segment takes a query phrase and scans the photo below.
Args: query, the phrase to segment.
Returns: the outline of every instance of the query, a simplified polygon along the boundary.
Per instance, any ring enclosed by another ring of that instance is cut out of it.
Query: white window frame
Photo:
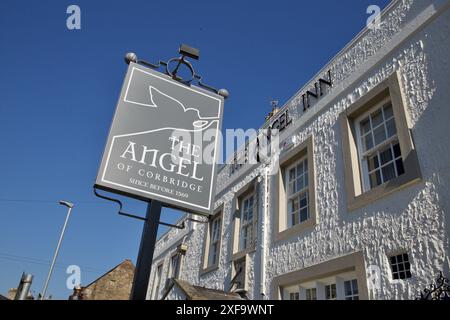
[[[305,300],[311,301],[316,300],[317,300],[317,288],[315,287],[310,287],[312,288],[307,288],[303,289],[305,290]],[[312,292],[314,292],[314,299],[308,299],[308,292],[310,292],[312,298]]]
[[[286,184],[285,188],[286,192],[286,204],[287,224],[288,228],[292,228],[296,225],[300,225],[311,219],[310,197],[310,187],[309,166],[308,155],[305,155],[294,163],[286,168],[285,173],[285,178]],[[293,214],[291,210],[290,202],[296,199],[298,200],[298,210],[294,213],[298,215],[298,223],[294,225],[292,219]],[[295,184],[300,177],[306,182],[301,190],[297,190],[295,193],[291,194],[291,183]],[[304,221],[300,221],[300,211],[305,208],[307,209],[307,217]],[[297,166],[301,163],[303,163],[303,174],[300,176],[297,175]],[[302,207],[300,205],[300,198],[306,193],[306,206]],[[292,169],[295,169],[295,177],[293,181],[290,181],[290,173]],[[305,171],[305,162],[307,166]]]
[[[243,258],[233,261],[233,280],[235,280],[241,278],[243,282],[239,284],[242,286],[237,286],[236,282],[233,282],[232,286],[233,286],[234,291],[238,290],[242,290],[246,291],[248,290],[247,281],[247,264],[248,266],[247,260],[247,256],[246,254]],[[238,267],[241,263],[243,266],[242,270],[239,273]],[[235,277],[238,276],[237,278]]]
[[[405,281],[411,278],[412,278],[412,274],[411,269],[412,268],[411,263],[410,255],[406,252],[399,252],[388,256],[389,263],[391,270],[391,276],[393,281]],[[402,256],[402,262],[398,262],[398,256]],[[394,265],[391,260],[391,259],[395,257],[396,262],[395,263]],[[402,255],[406,255],[408,260],[406,262]],[[401,278],[400,276],[403,272],[405,276],[405,278]],[[394,271],[393,267],[395,264],[397,271]],[[398,273],[398,277],[397,279],[393,276]],[[399,266],[402,265],[403,269],[404,270],[400,270]],[[407,268],[406,264],[408,264],[410,268]],[[409,272],[409,277],[408,275]]]
[[[300,300],[300,292],[298,291],[294,291],[296,292],[290,292],[289,295],[290,300]]]
[[[344,280],[343,282],[344,286],[344,300],[359,300],[359,288],[358,279],[355,278],[355,279]],[[346,289],[346,283],[348,283],[350,284],[351,294],[348,295]],[[352,285],[354,285],[354,281],[356,281],[356,288]]]
[[[324,286],[325,292],[325,300],[337,300],[338,296],[337,289],[337,285],[334,281],[334,283],[327,284]],[[330,299],[327,299],[327,295],[328,291],[330,291]],[[334,297],[332,297],[332,289],[334,285]],[[329,288],[330,290],[328,290]]]
[[[393,112],[393,109],[391,98],[388,96],[369,110],[364,113],[355,119],[356,143],[358,150],[358,158],[360,166],[360,170],[363,192],[366,192],[378,186],[371,187],[370,182],[370,174],[380,170],[381,185],[399,176],[396,163],[397,160],[402,160],[402,155],[395,157],[393,147],[396,144],[400,144],[398,134],[397,124],[393,113],[390,118],[385,119],[384,108],[389,102]],[[373,136],[375,130],[384,125],[386,140],[376,145],[374,139],[372,148],[368,150],[364,150],[364,147],[362,143],[361,122],[369,118],[370,124],[370,134]],[[380,151],[387,149],[385,148],[390,147],[392,155],[392,160],[382,166],[379,162],[379,167],[372,171],[369,171],[368,164],[368,157],[377,154],[379,161],[381,160]],[[395,177],[386,181],[383,176],[382,168],[392,164],[394,165]],[[371,115],[377,111],[381,111],[383,118],[383,122],[373,129]],[[396,133],[389,138],[386,123],[391,120],[394,120],[396,131]]]
[[[255,237],[255,228],[254,223],[257,212],[256,211],[257,207],[255,198],[256,196],[255,192],[252,192],[241,200],[240,210],[239,241],[239,251],[243,251],[252,247],[254,243]],[[249,203],[246,209],[245,203],[250,201],[252,198],[252,204],[251,208]],[[248,220],[248,216],[251,211],[252,218]],[[247,215],[247,219],[244,219],[246,213]],[[250,230],[250,232],[247,231]]]
[[[217,217],[213,218],[210,223],[211,223],[210,228],[210,240],[208,254],[207,267],[213,266],[217,264],[220,256],[221,231],[222,220],[222,216],[218,215]],[[214,256],[214,260],[212,260],[213,258]]]
[[[154,288],[152,296],[153,301],[158,299],[159,293],[163,270],[163,264],[161,263],[156,267],[155,274],[154,284]]]
[[[170,261],[170,278],[178,278],[180,273],[181,263],[181,254],[179,253],[175,253],[177,254],[172,255]],[[177,263],[174,267],[174,262],[176,258]]]

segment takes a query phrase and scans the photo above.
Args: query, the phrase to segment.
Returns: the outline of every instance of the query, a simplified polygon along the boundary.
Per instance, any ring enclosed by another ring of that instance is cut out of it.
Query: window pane
[[[386,122],[386,125],[388,137],[391,137],[397,133],[396,128],[394,117]]]
[[[385,150],[381,152],[380,151],[380,155],[381,165],[383,165],[387,163],[393,159],[392,156],[391,148],[390,147]]]
[[[289,184],[289,193],[290,195],[295,193],[296,191],[295,185],[295,181],[291,182]]]
[[[375,145],[377,145],[381,143],[386,140],[386,135],[384,126],[377,127],[374,131]]]
[[[299,213],[295,212],[293,214],[292,212],[291,219],[292,226],[298,225],[297,224],[299,223],[298,218],[298,214]]]
[[[248,200],[245,200],[244,203],[244,207],[243,205],[244,211],[244,212],[247,211],[248,205]]]
[[[401,152],[399,143],[396,143],[393,147],[394,153],[394,157],[397,158],[401,156]]]
[[[305,173],[304,178],[304,183],[305,187],[307,187],[309,182],[308,181],[308,175],[309,174]]]
[[[376,155],[372,157],[369,157],[368,161],[368,165],[369,171],[372,171],[379,167],[378,155]]]
[[[382,115],[381,110],[377,110],[377,111],[372,114],[371,113],[372,123],[372,128],[374,128],[381,124],[383,121],[383,119]]]
[[[303,162],[300,162],[297,166],[297,177],[300,176],[303,172]]]
[[[363,137],[362,140],[362,144],[365,152],[366,151],[370,149],[373,148],[374,145],[373,144],[372,134],[370,132],[369,134]]]
[[[290,182],[294,180],[295,178],[295,168],[292,168],[289,172],[289,180]]]
[[[410,270],[410,263],[409,262],[405,262],[405,270]]]
[[[370,174],[370,184],[371,188],[373,188],[381,184],[382,184],[380,171],[378,170]]]
[[[300,198],[300,208],[303,208],[307,206],[307,193],[304,193]]]
[[[367,118],[362,121],[361,121],[360,125],[361,129],[361,135],[363,135],[368,132],[370,131],[370,123],[368,118]]]
[[[346,296],[348,296],[352,295],[351,282],[349,281],[345,281],[344,286],[345,284],[345,292]]]
[[[301,177],[297,179],[297,186],[296,191],[299,191],[303,189],[304,188],[304,184],[303,177]]]
[[[398,175],[401,175],[405,173],[402,159],[400,159],[396,161],[396,164]]]
[[[312,300],[317,300],[317,295],[316,288],[309,289],[311,290],[311,296]]]
[[[392,106],[391,102],[388,102],[384,107],[384,113],[385,119],[389,119],[389,118],[393,117],[393,113]]]
[[[300,214],[300,222],[303,222],[307,220],[308,218],[308,209],[307,207],[303,209],[301,209]]]
[[[394,164],[392,163],[390,163],[390,164],[382,168],[382,170],[384,182],[391,180],[396,177],[395,172]]]
[[[358,292],[358,288],[357,279],[353,279],[355,280],[352,280],[352,285],[354,294],[358,294],[359,290]]]
[[[296,199],[291,200],[291,213],[294,212],[298,211],[299,207],[299,203],[298,198],[294,198]]]

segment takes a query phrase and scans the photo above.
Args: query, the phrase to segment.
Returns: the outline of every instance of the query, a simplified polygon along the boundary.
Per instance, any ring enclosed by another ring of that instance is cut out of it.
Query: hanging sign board
[[[186,211],[207,215],[211,214],[214,205],[218,145],[224,105],[223,97],[197,87],[185,85],[163,74],[130,62],[110,130],[95,185],[97,188],[144,200],[159,200],[167,206]]]

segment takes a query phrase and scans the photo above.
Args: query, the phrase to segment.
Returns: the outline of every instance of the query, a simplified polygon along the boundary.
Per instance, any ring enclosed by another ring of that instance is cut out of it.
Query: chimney
[[[272,109],[266,117],[265,120],[268,121],[275,115],[280,111],[280,107],[279,109],[278,104],[279,102],[277,100],[273,100],[269,102],[271,103]]]
[[[16,296],[15,294],[14,300],[27,300],[27,299],[29,295],[29,291],[32,283],[33,277],[33,275],[29,274],[23,273],[21,278],[20,283],[17,289]]]

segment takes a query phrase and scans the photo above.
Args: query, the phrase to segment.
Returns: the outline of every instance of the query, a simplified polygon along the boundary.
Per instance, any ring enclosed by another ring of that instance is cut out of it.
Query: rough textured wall
[[[450,99],[449,88],[450,14],[448,10],[438,16],[434,11],[449,1],[431,0],[405,0],[396,2],[383,17],[383,29],[364,32],[324,69],[331,69],[335,85],[331,91],[304,114],[300,106],[301,90],[286,104],[294,118],[293,127],[298,128],[292,133],[295,143],[301,144],[309,135],[313,134],[318,225],[296,237],[276,244],[272,243],[272,230],[273,216],[277,209],[273,191],[269,191],[269,214],[262,218],[264,179],[260,180],[260,223],[264,217],[265,225],[259,225],[257,251],[249,256],[249,297],[259,299],[262,292],[267,297],[275,296],[270,287],[274,277],[357,251],[363,251],[366,266],[375,265],[381,269],[381,287],[370,296],[377,299],[401,299],[412,298],[432,280],[439,270],[449,271],[449,233],[450,147],[446,119],[450,119],[449,104]],[[413,136],[423,180],[352,212],[347,212],[343,170],[342,139],[337,115],[398,69],[400,74]],[[216,206],[224,204],[222,245],[218,270],[199,277],[205,225],[200,224],[183,239],[189,246],[181,272],[181,278],[195,284],[217,289],[227,290],[231,276],[231,249],[232,210],[236,192],[256,177],[262,177],[264,168],[260,167],[247,172],[245,168],[231,176],[230,165],[220,170],[217,187],[219,194]],[[407,250],[410,257],[413,277],[405,281],[390,280],[390,269],[387,254],[400,249]],[[169,243],[161,242],[154,266],[164,260],[163,282],[174,241]],[[269,177],[269,190],[276,188],[274,178]],[[174,239],[175,231],[167,233],[167,239]],[[304,88],[312,87],[310,82]],[[261,281],[261,267],[264,274]]]
[[[318,217],[318,226],[290,241],[268,247],[265,288],[269,289],[273,277],[360,250],[364,252],[366,267],[373,265],[380,267],[382,279],[381,288],[374,293],[373,298],[390,299],[414,298],[441,270],[448,270],[448,223],[446,219],[449,204],[441,202],[448,192],[439,180],[445,180],[448,187],[448,174],[441,171],[442,166],[448,163],[450,142],[440,134],[448,124],[441,119],[450,119],[450,112],[443,107],[450,99],[448,92],[448,65],[450,15],[448,11],[388,55],[369,72],[343,93],[344,98],[338,99],[297,134],[299,144],[312,132],[314,139],[314,157],[316,172],[316,190]],[[340,128],[337,115],[396,70],[400,71],[407,102],[406,108],[411,120],[413,136],[424,181],[394,193],[361,209],[348,213],[346,209],[346,202],[343,171],[343,161]],[[390,281],[390,269],[387,254],[400,249],[407,250],[410,256],[413,277],[405,281]],[[352,59],[338,59],[333,68],[336,79],[345,79],[346,72],[356,67]],[[369,40],[358,43],[359,51],[352,51],[356,61],[372,51],[372,44]],[[400,19],[406,14],[400,13],[396,16]],[[438,179],[441,174],[446,175],[445,179]],[[405,4],[412,1],[404,1],[400,8]],[[271,213],[277,209],[272,206]]]
[[[83,300],[129,300],[131,291],[134,273],[134,267],[130,260],[126,260],[126,261],[88,286],[83,288]]]

